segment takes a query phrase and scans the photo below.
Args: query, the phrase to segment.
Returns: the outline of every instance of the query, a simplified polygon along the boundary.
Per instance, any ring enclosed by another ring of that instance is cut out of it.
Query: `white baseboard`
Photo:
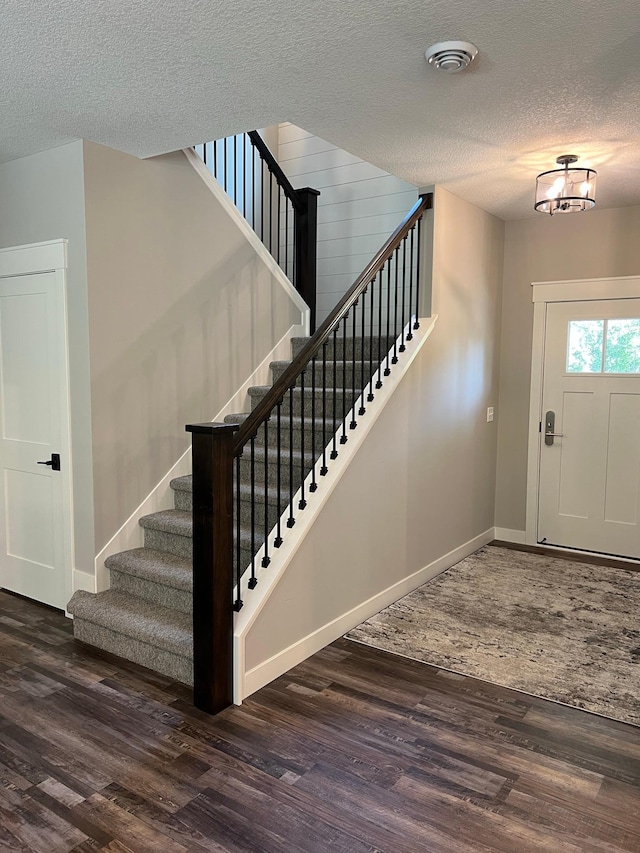
[[[497,527],[495,527],[495,539],[516,544],[526,544],[526,531],[520,530]]]
[[[75,569],[73,571],[73,591],[81,590],[93,593],[97,591],[96,586],[96,576],[92,574]]]
[[[110,584],[109,571],[104,565],[104,561],[111,555],[127,550],[142,547],[143,543],[143,531],[138,522],[141,516],[173,508],[173,498],[170,483],[172,479],[191,474],[191,448],[189,447],[95,557],[95,589],[89,590],[98,592],[108,589]],[[221,422],[227,414],[249,411],[248,388],[257,385],[268,385],[271,381],[269,366],[272,361],[287,360],[291,358],[291,338],[306,335],[305,325],[292,325],[235,394],[227,402],[212,420]],[[76,586],[74,577],[74,589],[86,589],[86,586]]]
[[[238,692],[234,698],[235,704],[240,704],[242,700],[284,673],[361,623],[474,552],[494,538],[494,528],[490,528],[414,573],[389,587],[283,650],[271,658],[245,673],[242,688],[242,695]]]

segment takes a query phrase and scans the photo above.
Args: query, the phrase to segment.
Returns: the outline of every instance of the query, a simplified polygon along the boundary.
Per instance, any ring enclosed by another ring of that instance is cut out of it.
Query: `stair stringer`
[[[374,401],[361,403],[366,406],[366,416],[357,416],[357,429],[349,430],[353,410],[359,410],[364,392],[347,414],[345,420],[349,441],[340,447],[338,458],[332,461],[325,477],[319,476],[320,460],[316,463],[317,492],[309,492],[313,471],[306,477],[305,486],[307,505],[305,510],[296,514],[296,522],[293,528],[287,529],[288,508],[282,515],[282,528],[286,533],[280,548],[273,548],[274,532],[269,535],[269,553],[271,561],[267,568],[261,568],[264,545],[258,552],[255,558],[257,585],[254,589],[248,589],[247,585],[250,573],[246,572],[241,582],[240,596],[244,603],[243,608],[236,614],[234,628],[234,701],[237,705],[254,692],[336,639],[385,606],[426,581],[423,570],[410,579],[410,586],[381,605],[378,595],[364,602],[355,610],[342,614],[319,630],[315,631],[252,669],[246,669],[246,641],[259,616],[269,604],[269,600],[279,584],[295,564],[296,555],[318,516],[325,506],[373,427],[436,325],[437,315],[420,320],[420,328],[415,331],[412,342],[384,382],[383,388],[376,390]],[[294,506],[298,502],[301,490],[294,496]],[[450,563],[441,567],[438,572],[449,567]]]
[[[143,528],[139,524],[140,517],[173,508],[173,497],[170,485],[172,479],[191,474],[192,468],[191,447],[190,445],[170,469],[95,557],[95,572],[96,588],[86,590],[92,592],[101,592],[110,588],[109,570],[104,565],[106,558],[121,552],[142,547],[144,540]],[[270,384],[270,362],[290,357],[291,339],[308,334],[308,309],[301,318],[301,324],[292,325],[233,396],[212,419],[213,422],[223,421],[226,416],[235,412],[244,411],[248,406],[248,389],[253,386]]]

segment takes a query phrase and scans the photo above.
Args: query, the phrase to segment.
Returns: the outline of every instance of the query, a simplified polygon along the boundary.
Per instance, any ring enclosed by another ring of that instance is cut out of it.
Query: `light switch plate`
[[[488,407],[487,410],[487,422],[493,422],[494,418],[494,407]]]

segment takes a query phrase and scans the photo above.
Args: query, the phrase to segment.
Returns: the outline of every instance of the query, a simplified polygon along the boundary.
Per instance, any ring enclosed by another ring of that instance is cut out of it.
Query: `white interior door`
[[[0,275],[0,586],[7,589],[63,609],[71,595],[72,561],[68,397],[64,276],[59,270],[32,274]]]
[[[640,559],[640,298],[547,304],[544,357],[538,513],[538,542]]]

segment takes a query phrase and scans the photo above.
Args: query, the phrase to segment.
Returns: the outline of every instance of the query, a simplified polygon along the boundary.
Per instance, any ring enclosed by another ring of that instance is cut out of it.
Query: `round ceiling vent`
[[[431,66],[437,70],[451,73],[455,73],[466,69],[478,54],[478,50],[472,43],[461,41],[445,41],[433,45],[425,51],[425,58]]]

